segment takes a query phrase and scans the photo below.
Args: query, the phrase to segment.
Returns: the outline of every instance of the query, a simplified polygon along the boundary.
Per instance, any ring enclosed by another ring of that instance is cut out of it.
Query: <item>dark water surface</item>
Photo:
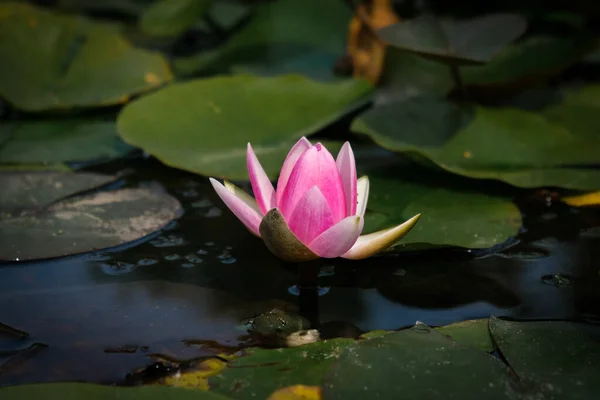
[[[297,281],[294,271],[283,267],[266,249],[260,240],[251,236],[218,199],[205,178],[170,169],[151,161],[101,167],[109,173],[126,167],[132,171],[124,179],[126,185],[158,181],[180,200],[185,210],[183,217],[168,228],[134,246],[46,261],[0,265],[0,322],[6,326],[0,328],[0,385],[59,380],[119,383],[132,371],[153,363],[158,354],[168,358],[185,359],[216,354],[228,347],[239,347],[245,333],[244,320],[282,304],[296,304],[297,298],[289,290]],[[600,221],[598,210],[572,210],[560,205],[528,214],[522,243],[501,253],[474,260],[466,252],[436,251],[408,254],[360,263],[336,262],[323,268],[322,282],[331,289],[320,298],[320,323],[333,329],[331,336],[354,330],[396,329],[414,324],[417,320],[432,325],[444,325],[456,321],[493,315],[524,319],[568,319],[592,323],[600,321],[600,240],[597,231],[583,229]],[[29,333],[27,338],[10,328]]]

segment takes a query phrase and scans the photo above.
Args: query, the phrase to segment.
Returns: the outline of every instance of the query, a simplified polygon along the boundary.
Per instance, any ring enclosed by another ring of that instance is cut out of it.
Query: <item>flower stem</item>
[[[298,287],[299,291],[299,314],[308,320],[312,329],[318,329],[320,324],[319,319],[319,295],[318,276],[321,264],[319,259],[317,261],[301,263],[298,264],[299,278],[299,283]]]

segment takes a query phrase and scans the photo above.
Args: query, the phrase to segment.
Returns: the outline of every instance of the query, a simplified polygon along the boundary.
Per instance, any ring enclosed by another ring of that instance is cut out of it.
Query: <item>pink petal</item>
[[[247,144],[247,166],[253,191],[254,195],[263,214],[265,214],[272,208],[276,207],[276,201],[275,190],[271,182],[267,176],[263,168],[257,158],[252,148],[250,143]]]
[[[277,205],[281,200],[281,198],[290,176],[295,165],[298,160],[303,153],[311,147],[311,143],[303,136],[292,148],[286,157],[281,170],[280,173],[277,184],[277,192],[276,197]]]
[[[297,204],[288,221],[288,225],[290,229],[300,241],[307,245],[315,238],[334,224],[332,212],[325,198],[317,186],[311,187]]]
[[[357,182],[357,204],[356,215],[364,216],[367,207],[368,199],[370,184],[368,176],[364,176],[359,178]]]
[[[409,220],[398,226],[362,236],[360,236],[352,248],[340,257],[355,260],[365,259],[386,249],[391,246],[407,234],[416,224],[419,219],[421,214],[417,214]]]
[[[336,160],[337,167],[340,173],[344,190],[346,202],[346,216],[356,215],[357,199],[357,176],[355,158],[349,142],[345,142],[340,151]]]
[[[210,178],[211,183],[216,192],[226,205],[241,222],[255,235],[260,237],[259,226],[263,216],[261,215],[255,200],[235,186],[227,182],[228,189],[215,179]],[[243,195],[235,192],[240,191]]]
[[[327,230],[312,241],[308,247],[316,254],[323,258],[335,258],[347,252],[354,244],[358,238],[363,228],[364,221],[361,216],[349,216]]]
[[[278,206],[287,221],[296,205],[308,190],[314,186],[318,187],[328,203],[333,215],[335,224],[346,216],[346,203],[341,178],[335,162],[333,158],[326,148],[318,143],[304,152],[298,160],[291,174]]]

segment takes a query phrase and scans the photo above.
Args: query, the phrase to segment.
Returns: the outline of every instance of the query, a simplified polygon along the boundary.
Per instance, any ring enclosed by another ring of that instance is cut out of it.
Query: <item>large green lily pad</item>
[[[139,26],[144,33],[154,36],[178,36],[194,25],[198,19],[202,17],[208,10],[212,4],[212,0],[156,0],[143,13],[139,22]]]
[[[268,2],[257,7],[251,21],[221,47],[189,57],[176,60],[175,67],[178,73],[187,74],[208,69],[227,69],[232,66],[249,64],[254,69],[265,66],[277,66],[283,62],[290,66],[290,60],[316,52],[324,52],[342,56],[344,51],[348,24],[353,13],[342,1],[330,0],[279,0]],[[326,67],[328,71],[333,69],[333,64]]]
[[[366,81],[350,80],[329,84],[315,82],[301,76],[290,75],[267,78],[242,75],[194,80],[186,83],[175,84],[128,104],[119,115],[117,123],[118,132],[126,142],[142,148],[168,165],[206,175],[242,180],[247,179],[246,156],[246,145],[250,142],[269,176],[275,179],[287,153],[296,140],[302,136],[312,134],[341,116],[364,98],[372,89]]]
[[[162,400],[166,399],[181,400],[226,400],[226,397],[213,393],[197,390],[195,391],[186,389],[156,386],[140,387],[118,387],[84,383],[50,383],[48,384],[36,384],[1,388],[0,391],[4,400],[15,400],[27,398],[42,400],[78,400],[82,399],[91,400],[106,400],[110,399],[129,400]]]
[[[412,399],[422,398],[433,399],[469,399],[474,398],[497,399],[507,399],[507,393],[512,392],[513,379],[508,368],[500,361],[481,351],[469,346],[463,346],[419,322],[415,327],[357,343],[346,348],[325,377],[323,388],[325,399],[355,399],[374,398],[391,399],[400,396]]]
[[[479,192],[446,186],[442,183],[421,184],[417,179],[403,180],[403,174],[397,174],[396,178],[370,174],[370,191],[368,209],[383,215],[386,219],[380,222],[378,226],[370,226],[367,219],[366,232],[396,225],[419,213],[423,214],[418,223],[401,241],[395,249],[410,249],[416,246],[421,247],[425,244],[429,246],[457,246],[467,248],[487,248],[504,242],[511,237],[516,236],[521,226],[521,214],[515,204],[508,198],[494,196]]]
[[[0,138],[4,135],[10,138],[0,145],[0,163],[39,163],[43,164],[80,161],[87,161],[116,158],[122,156],[131,151],[131,147],[125,143],[118,137],[114,121],[91,119],[57,119],[49,120],[9,122],[0,126]]]
[[[123,103],[132,95],[151,90],[173,79],[165,58],[157,53],[135,48],[112,26],[102,25],[80,17],[57,14],[22,3],[1,3],[0,8],[0,94],[16,107],[28,111],[39,111],[77,107],[102,106]]]
[[[429,97],[419,97],[375,107],[363,114],[353,122],[352,130],[367,135],[381,146],[393,151],[419,155],[445,169],[469,177],[499,179],[520,187],[561,186],[570,188],[593,189],[599,186],[597,170],[578,170],[571,167],[592,165],[600,163],[600,136],[579,133],[557,124],[542,114],[509,108],[459,107],[439,98]],[[585,115],[591,122],[595,119],[595,113],[590,112]]]
[[[495,54],[501,50],[503,46],[511,42],[524,33],[527,25],[526,21],[522,16],[509,14],[491,14],[467,20],[440,20],[431,15],[422,15],[412,20],[402,21],[378,30],[379,36],[386,42],[395,47],[424,56],[452,63],[482,63],[490,61]]]
[[[116,177],[108,175],[89,173],[53,172],[27,172],[5,171],[0,173],[0,219],[12,215],[18,211],[36,211],[66,197],[102,186],[114,181]]]
[[[535,322],[521,323],[502,320],[492,317],[489,324],[492,335],[500,351],[517,375],[524,381],[545,395],[543,398],[566,399],[588,399],[595,398],[600,391],[600,345],[575,326],[565,322]]]
[[[542,111],[543,115],[553,123],[561,126],[576,134],[596,141],[600,136],[600,121],[597,117],[600,110],[600,85],[595,84],[593,85],[587,85],[580,88],[574,88],[563,92],[564,99],[560,103],[551,105]]]
[[[112,191],[102,191],[68,199],[55,203],[35,213],[5,218],[0,220],[0,260],[29,260],[56,257],[112,247],[139,239],[164,227],[181,214],[181,205],[177,200],[166,193],[155,188],[137,188]],[[27,192],[32,190],[27,184],[15,187],[16,194],[22,196],[19,192],[23,189]]]
[[[479,66],[463,66],[460,70],[463,80],[466,84],[479,86],[500,85],[505,85],[509,83],[515,83],[523,85],[529,82],[539,83],[540,79],[545,79],[550,76],[557,74],[566,68],[580,60],[582,56],[590,48],[590,39],[581,37],[564,38],[544,36],[531,37],[517,43],[510,44],[501,50],[489,63]]]
[[[245,356],[234,359],[222,373],[209,379],[211,390],[231,397],[235,399],[265,399],[275,390],[295,384],[312,385],[320,385],[327,370],[339,356],[345,347],[353,343],[352,339],[335,339],[293,348],[274,350],[256,348],[248,350]]]

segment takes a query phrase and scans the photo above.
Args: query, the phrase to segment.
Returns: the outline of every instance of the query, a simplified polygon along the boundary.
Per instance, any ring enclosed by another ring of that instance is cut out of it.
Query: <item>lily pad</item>
[[[344,51],[348,24],[352,16],[352,12],[343,2],[334,0],[280,0],[268,2],[257,7],[251,21],[221,47],[189,57],[177,59],[175,63],[176,72],[183,74],[190,74],[208,69],[227,69],[232,66],[249,64],[257,68],[257,64],[274,66],[282,60],[288,60],[316,52],[326,52],[342,56]],[[330,65],[327,70],[332,70],[334,65]]]
[[[385,227],[394,226],[419,213],[423,214],[418,223],[402,240],[396,249],[410,249],[425,244],[429,246],[457,246],[467,248],[487,248],[504,242],[510,238],[516,236],[521,226],[521,213],[509,198],[493,196],[480,192],[446,186],[442,183],[429,185],[420,183],[417,179],[403,180],[402,174],[398,174],[395,178],[370,174],[370,192],[368,209],[387,216],[388,220],[384,223]],[[382,227],[370,227],[367,223],[366,231],[372,231]]]
[[[488,322],[488,318],[484,319],[468,320],[455,323],[441,327],[435,328],[438,332],[451,337],[453,340],[462,345],[474,347],[486,352],[493,352],[496,348],[489,331]]]
[[[53,204],[34,214],[13,217],[0,220],[0,260],[28,260],[57,257],[112,247],[139,239],[164,227],[181,214],[181,204],[174,198],[158,189],[138,188],[112,191],[103,191],[69,199]]]
[[[600,390],[600,345],[579,329],[575,325],[564,322],[531,322],[523,323],[501,320],[492,316],[489,324],[492,335],[500,351],[518,376],[544,394],[544,398],[569,399],[586,399],[595,398]]]
[[[118,132],[126,142],[139,147],[171,166],[206,175],[242,180],[247,179],[246,156],[247,142],[251,143],[269,177],[275,179],[287,153],[296,140],[305,135],[309,135],[329,124],[360,103],[372,89],[366,81],[348,80],[336,83],[318,83],[300,76],[292,75],[264,78],[246,75],[195,80],[171,86],[128,104],[119,115],[117,125]]]
[[[135,48],[113,27],[96,23],[80,17],[57,14],[22,3],[1,3],[0,8],[0,60],[0,95],[18,108],[28,111],[39,111],[77,107],[103,106],[123,103],[132,95],[148,91],[172,80],[172,75],[164,57],[157,53]]]
[[[323,387],[325,399],[397,398],[400,394],[404,398],[451,399],[483,398],[488,399],[506,399],[512,390],[513,380],[507,367],[500,361],[481,351],[469,346],[463,346],[419,322],[415,327],[357,343],[347,347],[326,375]]]
[[[412,20],[404,21],[379,29],[377,32],[382,39],[392,46],[427,57],[451,63],[470,64],[484,63],[490,61],[494,55],[500,51],[503,46],[511,42],[523,34],[527,26],[526,20],[522,16],[510,14],[491,14],[467,20],[440,20],[430,15],[423,15]]]
[[[226,397],[213,393],[197,390],[193,391],[187,389],[155,386],[141,387],[120,387],[83,383],[50,383],[46,384],[36,384],[7,387],[0,389],[4,400],[16,400],[26,398],[45,400],[74,400],[78,399],[97,400],[115,399],[126,400],[153,400],[166,399],[189,400],[226,400]]]
[[[593,189],[598,187],[598,171],[573,168],[579,166],[586,166],[600,163],[600,153],[596,151],[600,144],[600,136],[583,135],[556,124],[541,114],[510,108],[459,107],[442,99],[431,97],[419,97],[391,103],[376,107],[363,114],[352,123],[352,130],[367,135],[378,144],[392,151],[418,155],[444,169],[470,177],[499,179],[520,187],[558,186],[583,189]],[[593,113],[588,113],[587,118],[595,118]]]
[[[590,39],[583,37],[562,38],[556,37],[541,36],[528,38],[522,41],[508,45],[501,50],[489,63],[479,66],[463,66],[460,70],[463,80],[466,84],[479,86],[502,85],[510,83],[517,83],[521,86],[527,82],[537,83],[541,80],[557,74],[574,63],[578,62],[590,47]]]
[[[143,13],[139,22],[142,32],[154,36],[167,36],[165,37],[177,36],[183,33],[194,25],[198,19],[202,17],[209,9],[213,0],[156,0]]]
[[[0,145],[0,163],[44,163],[42,164],[80,161],[88,161],[117,158],[126,154],[133,149],[119,138],[116,131],[115,123],[111,121],[88,119],[58,119],[22,122],[9,122],[0,126],[0,138],[5,134],[11,138]]]
[[[47,206],[63,198],[108,184],[116,180],[114,176],[90,173],[48,172],[25,172],[3,171],[0,176],[0,218],[12,215],[19,211],[35,211]]]
[[[542,112],[545,117],[552,122],[563,127],[576,134],[596,141],[600,136],[600,122],[597,117],[600,110],[600,85],[588,85],[578,88],[566,90],[562,93],[564,97],[562,101],[545,108]]]
[[[310,385],[320,385],[327,370],[342,352],[344,348],[355,341],[349,339],[334,339],[298,347],[274,350],[256,348],[246,350],[247,354],[230,361],[228,368],[218,375],[208,379],[212,391],[229,396],[235,399],[265,399],[273,392],[278,389],[297,384]]]

